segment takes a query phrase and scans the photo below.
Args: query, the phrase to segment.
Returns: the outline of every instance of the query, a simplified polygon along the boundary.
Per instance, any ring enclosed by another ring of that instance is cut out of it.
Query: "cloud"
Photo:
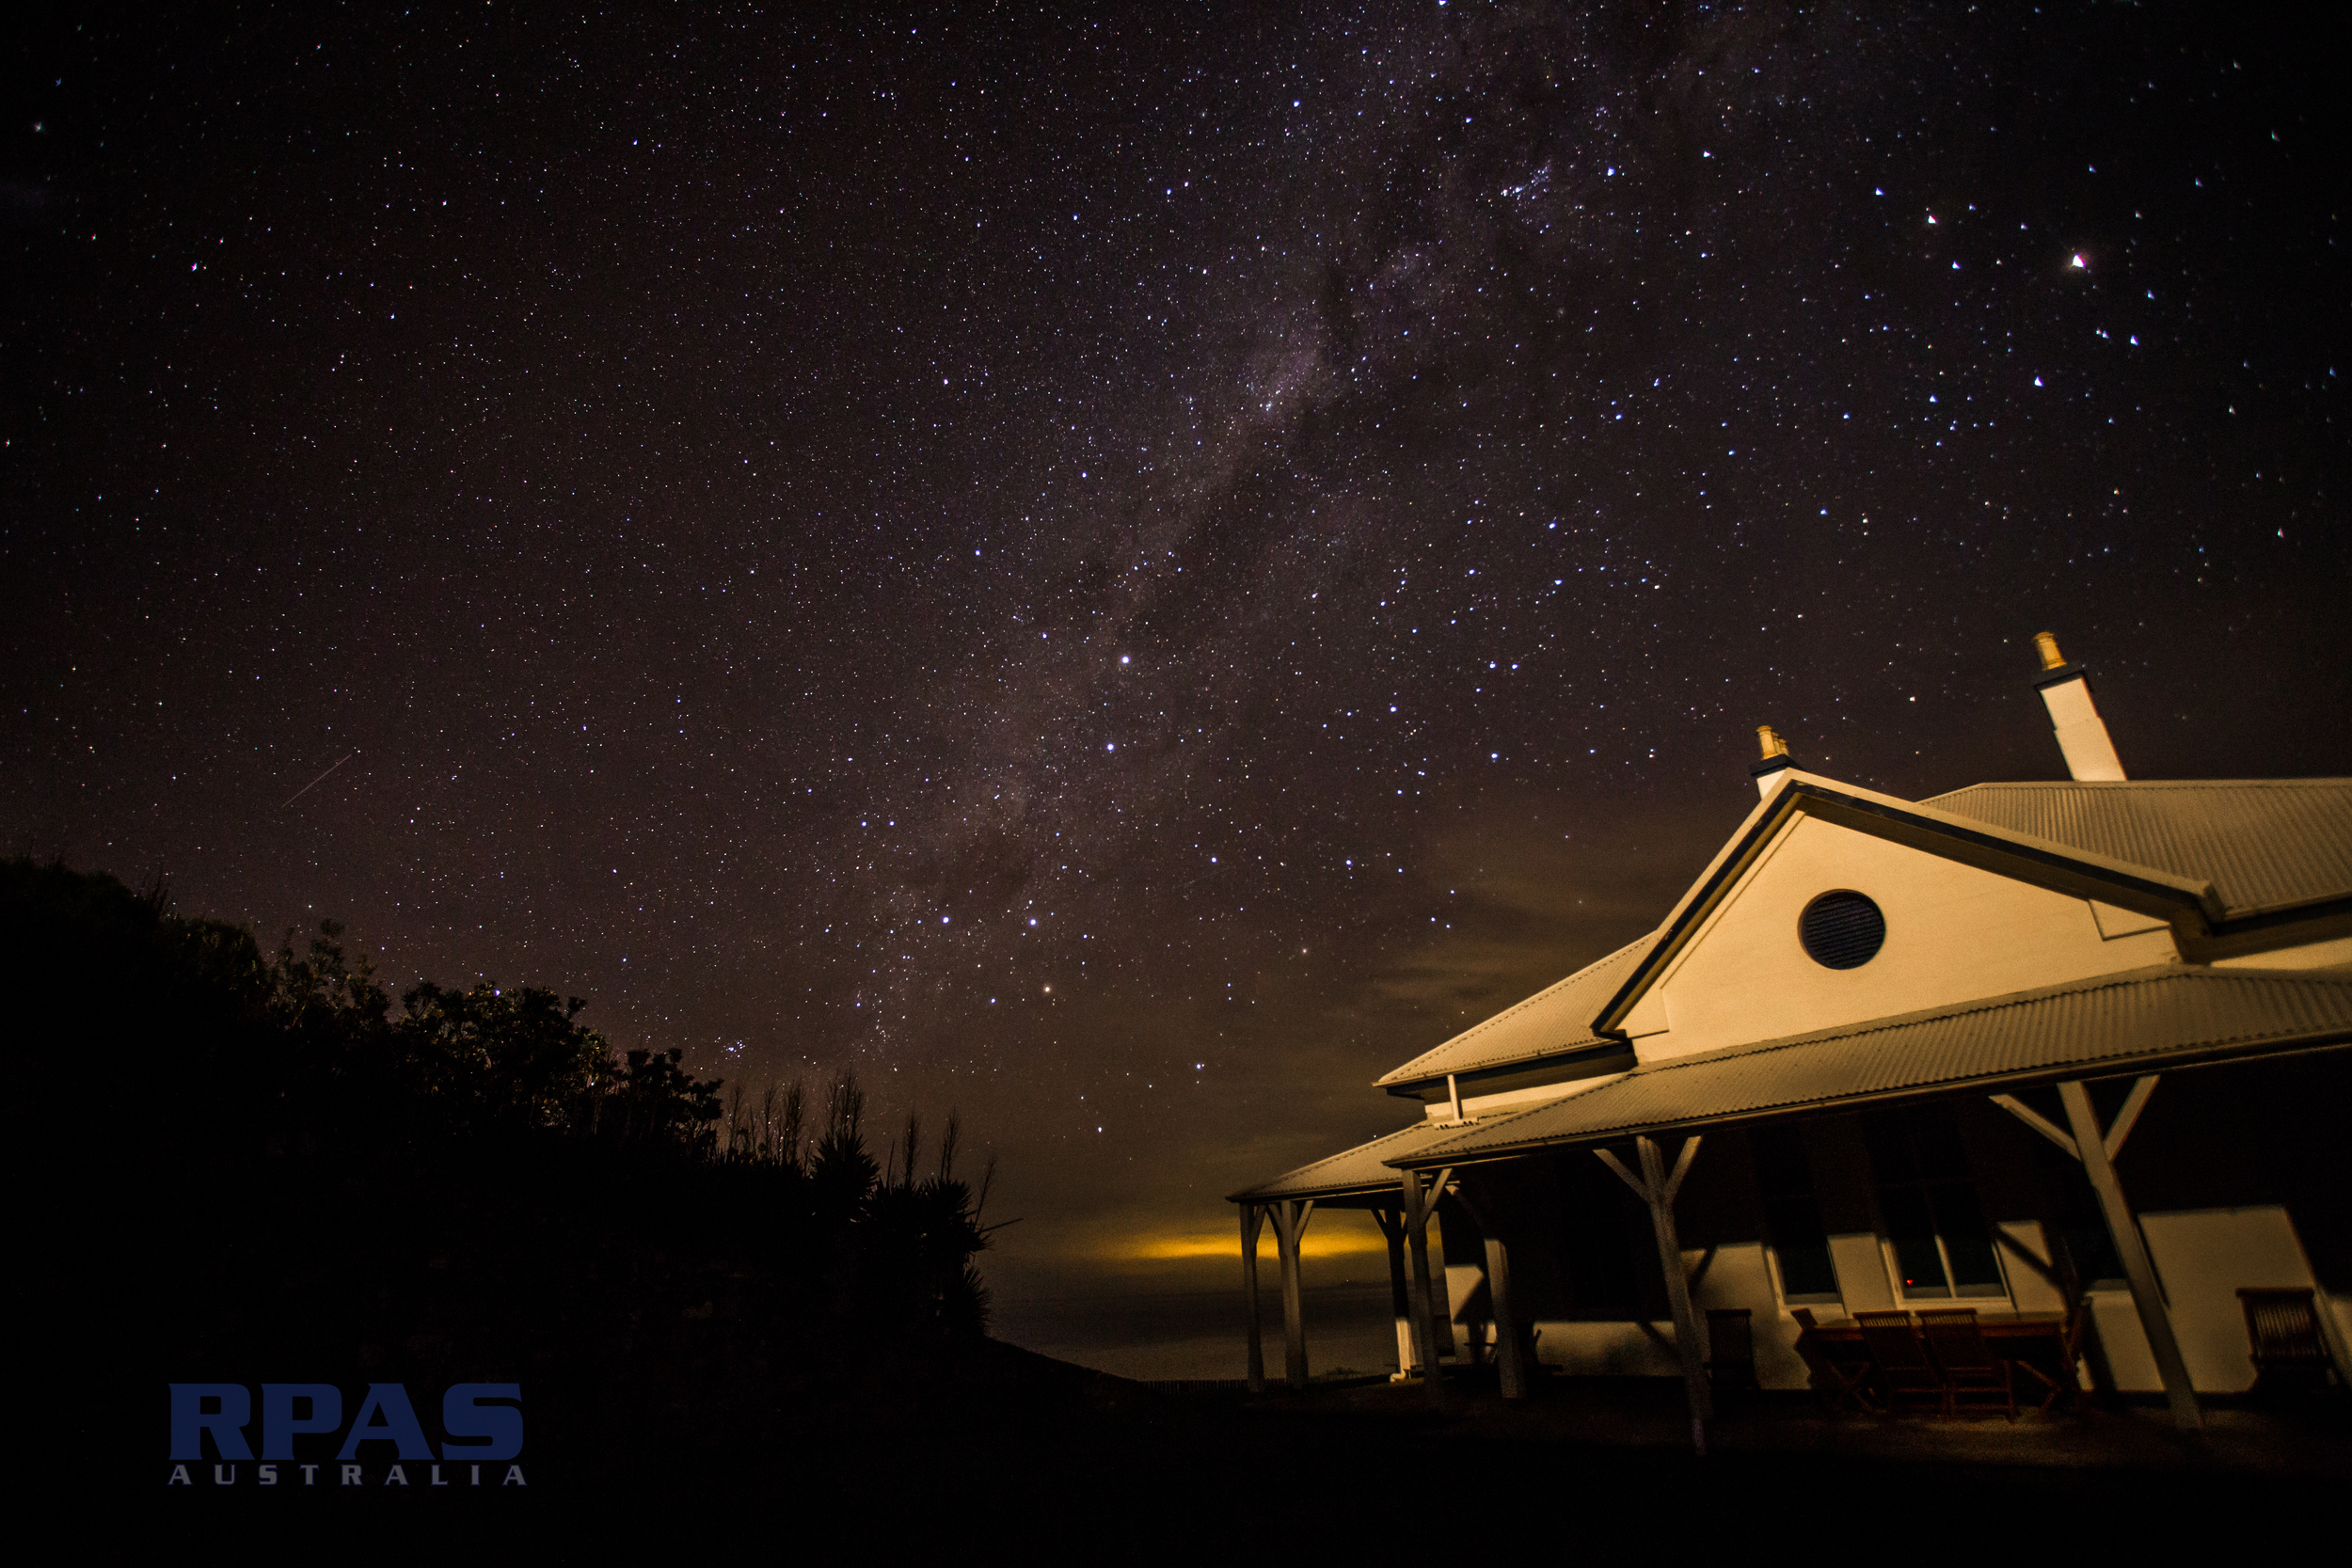
[[[1718,823],[1636,816],[1634,806],[1567,804],[1555,798],[1511,795],[1484,801],[1466,820],[1433,838],[1419,856],[1423,904],[1442,911],[1415,946],[1366,977],[1355,1006],[1368,1015],[1406,1015],[1464,1027],[1579,970],[1653,927],[1689,877],[1702,867]]]
[[[1241,1253],[1237,1223],[1232,1229],[1215,1231],[1160,1231],[1129,1235],[1106,1241],[1095,1255],[1104,1260],[1137,1262],[1200,1259],[1240,1259]],[[1370,1227],[1311,1224],[1301,1244],[1302,1256],[1309,1259],[1383,1253],[1386,1244],[1377,1232]],[[1277,1261],[1277,1251],[1270,1228],[1262,1233],[1259,1251],[1262,1263],[1271,1266]]]

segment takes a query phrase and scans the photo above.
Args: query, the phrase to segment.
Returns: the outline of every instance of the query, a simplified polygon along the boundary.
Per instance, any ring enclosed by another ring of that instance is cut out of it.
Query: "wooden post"
[[[1702,1346],[1673,1214],[1673,1200],[1698,1141],[1695,1135],[1686,1139],[1670,1183],[1665,1176],[1657,1141],[1645,1136],[1636,1139],[1645,1178],[1656,1194],[1649,1207],[1677,1331],[1677,1344],[1692,1418],[1694,1448],[1705,1453],[1705,1426],[1714,1418]]]
[[[1293,1389],[1303,1389],[1309,1382],[1308,1359],[1304,1333],[1300,1269],[1300,1243],[1314,1201],[1284,1200],[1277,1205],[1275,1217],[1281,1265],[1281,1279],[1286,1341],[1286,1381]]]
[[[1523,1400],[1528,1392],[1523,1343],[1511,1299],[1508,1256],[1505,1241],[1498,1231],[1487,1228],[1485,1239],[1491,1311],[1498,1339],[1501,1394],[1505,1401]]]
[[[1370,1212],[1385,1241],[1388,1257],[1399,1373],[1409,1373],[1417,1364],[1405,1255],[1406,1226],[1401,1213],[1392,1217],[1387,1211],[1375,1208]]]
[[[1257,1275],[1257,1243],[1265,1210],[1257,1204],[1243,1203],[1240,1208],[1244,1287],[1247,1304],[1248,1341],[1247,1379],[1249,1391],[1254,1394],[1264,1392],[1264,1375],[1261,1319],[1261,1304]]]
[[[1413,1328],[1431,1407],[1442,1410],[1444,1403],[1443,1374],[1436,1346],[1436,1321],[1427,1243],[1427,1221],[1449,1173],[1439,1173],[1428,1193],[1423,1192],[1420,1171],[1403,1170],[1400,1182],[1413,1277]]]
[[[2138,1318],[2154,1356],[2175,1423],[2184,1432],[2201,1434],[2201,1414],[2145,1243],[2114,1169],[2112,1155],[2148,1095],[2136,1085],[2134,1101],[2111,1132],[2103,1133],[2083,1082],[2068,1080],[2057,1085],[2073,1131],[2076,1151],[2102,1207],[2103,1214],[2125,1273]]]
[[[1671,1175],[1665,1172],[1657,1143],[1646,1135],[1635,1138],[1642,1173],[1638,1179],[1608,1149],[1595,1149],[1596,1154],[1641,1196],[1649,1212],[1676,1328],[1677,1346],[1685,1382],[1695,1452],[1706,1454],[1706,1429],[1714,1418],[1697,1326],[1673,1215],[1673,1203],[1700,1142],[1698,1134],[1685,1138]]]
[[[1495,1328],[1501,1395],[1505,1400],[1523,1399],[1528,1391],[1524,1350],[1512,1301],[1507,1245],[1495,1217],[1498,1212],[1491,1198],[1474,1199],[1468,1192],[1457,1187],[1455,1198],[1480,1228],[1484,1244],[1490,1315]]]

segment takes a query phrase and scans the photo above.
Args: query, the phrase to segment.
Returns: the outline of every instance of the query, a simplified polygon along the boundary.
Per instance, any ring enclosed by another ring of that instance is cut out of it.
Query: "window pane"
[[[1814,1191],[1804,1140],[1798,1127],[1783,1125],[1751,1129],[1749,1135],[1769,1240],[1779,1260],[1784,1292],[1793,1300],[1836,1300],[1840,1292]]]
[[[1972,1287],[2001,1288],[2002,1280],[1992,1239],[1972,1184],[1964,1180],[1938,1182],[1927,1189],[1937,1230],[1943,1235],[1950,1259],[1954,1284],[1966,1291]]]
[[[2007,1290],[1969,1172],[1956,1120],[1947,1105],[1931,1104],[1878,1115],[1864,1124],[1878,1186],[1881,1207],[1906,1295],[2001,1295]]]
[[[1922,1189],[1913,1183],[1883,1187],[1880,1197],[1904,1292],[1913,1295],[1948,1293],[1948,1285],[1935,1236],[1931,1213]]]
[[[1764,1206],[1768,1229],[1780,1263],[1784,1291],[1791,1298],[1836,1297],[1840,1293],[1826,1238],[1814,1200],[1806,1195],[1767,1199]]]

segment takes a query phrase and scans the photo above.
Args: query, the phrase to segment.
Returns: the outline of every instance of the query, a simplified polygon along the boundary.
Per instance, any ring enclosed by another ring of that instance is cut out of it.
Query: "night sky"
[[[2245,35],[2253,8],[1414,4],[873,10],[835,28],[799,8],[588,15],[498,3],[394,17],[369,7],[55,14],[10,47],[1,230],[0,849],[169,884],[180,910],[283,929],[334,914],[395,981],[538,983],[591,999],[585,1022],[748,1085],[855,1068],[884,1132],[912,1104],[1000,1159],[990,1276],[1009,1297],[1138,1276],[1227,1279],[1232,1189],[1406,1120],[1374,1076],[1648,927],[1753,803],[1754,725],[1777,724],[1804,767],[1908,797],[2064,769],[2031,683],[2038,629],[2090,666],[2123,763],[2138,778],[2352,773],[2346,584],[2344,98],[2324,40]]]

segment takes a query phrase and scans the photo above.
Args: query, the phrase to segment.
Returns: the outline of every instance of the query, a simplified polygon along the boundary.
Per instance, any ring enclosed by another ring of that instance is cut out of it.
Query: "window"
[[[1931,1105],[1881,1114],[1865,1120],[1864,1132],[1875,1178],[1880,1205],[1904,1295],[1915,1299],[2006,1295],[2006,1289],[1949,1106]]]
[[[1826,893],[1813,899],[1800,915],[1799,939],[1808,956],[1827,968],[1843,970],[1860,967],[1876,956],[1883,946],[1887,927],[1882,910],[1865,895],[1849,889]]]
[[[1794,1305],[1838,1301],[1842,1299],[1816,1196],[1803,1134],[1796,1126],[1781,1125],[1752,1129],[1749,1137],[1768,1238],[1778,1261],[1784,1298]]]

